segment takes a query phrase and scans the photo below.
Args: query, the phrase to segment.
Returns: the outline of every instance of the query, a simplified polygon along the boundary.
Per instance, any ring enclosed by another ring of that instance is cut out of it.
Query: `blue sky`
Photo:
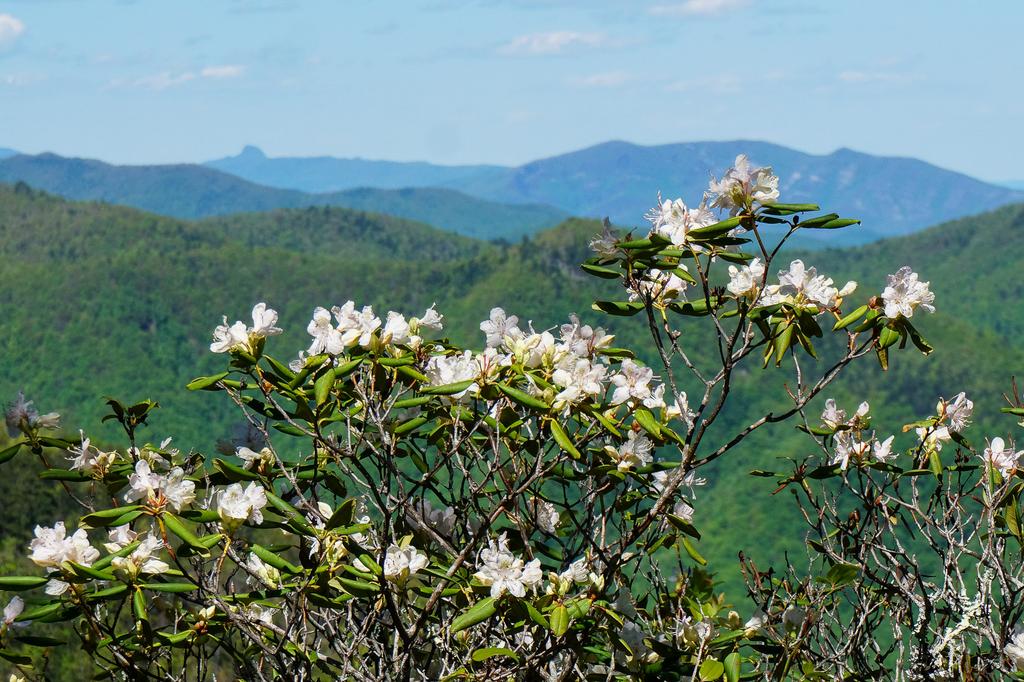
[[[630,2],[591,0],[335,0],[149,0],[0,0],[0,146],[133,163],[199,161],[235,153],[246,143],[259,145],[272,155],[329,155],[452,163],[518,163],[617,138],[645,144],[714,139],[763,139],[822,154],[844,146],[872,153],[911,156],[988,179],[1019,179],[1024,101],[1019,30],[1024,24],[1024,1],[1003,0],[969,3],[956,0],[653,0]]]

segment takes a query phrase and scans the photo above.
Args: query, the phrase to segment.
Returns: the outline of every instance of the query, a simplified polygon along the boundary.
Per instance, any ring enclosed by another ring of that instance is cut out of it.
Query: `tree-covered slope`
[[[134,207],[164,215],[182,218],[196,218],[237,213],[312,206],[338,206],[379,212],[426,223],[481,239],[513,239],[554,225],[566,216],[561,210],[533,204],[507,205],[473,197],[451,189],[429,188],[402,190],[353,190],[323,194],[314,194],[259,185],[211,168],[189,164],[142,166],[117,166],[93,160],[64,158],[50,153],[35,156],[19,155],[0,160],[0,183],[24,182],[35,188],[75,200],[94,200]]]

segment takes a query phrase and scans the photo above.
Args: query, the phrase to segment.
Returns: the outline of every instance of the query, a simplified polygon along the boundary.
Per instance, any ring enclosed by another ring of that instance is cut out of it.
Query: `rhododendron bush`
[[[528,322],[499,307],[480,323],[482,350],[458,348],[445,338],[443,310],[380,312],[353,302],[313,311],[302,351],[276,348],[278,314],[263,302],[252,308],[252,321],[224,322],[214,329],[210,351],[224,355],[225,370],[187,385],[235,403],[245,422],[219,456],[142,442],[138,434],[156,405],[109,403],[126,439],[120,449],[99,449],[85,434],[70,440],[55,437],[56,414],[41,415],[22,397],[7,410],[8,427],[20,437],[0,458],[15,467],[19,457],[38,456],[83,509],[75,527],[42,514],[27,552],[36,574],[0,577],[0,589],[16,593],[3,611],[1,656],[33,678],[31,650],[56,645],[32,629],[69,621],[98,672],[113,679],[208,679],[225,670],[247,680],[296,679],[832,679],[892,672],[909,680],[1011,671],[1024,664],[1024,635],[1014,632],[1022,610],[1017,465],[1020,453],[1000,437],[972,447],[963,434],[973,406],[964,394],[939,401],[936,413],[907,428],[907,446],[893,440],[902,425],[877,425],[867,402],[855,408],[828,400],[820,417],[809,409],[846,366],[865,357],[887,368],[892,351],[909,346],[931,352],[916,326],[935,301],[928,284],[907,266],[878,283],[840,285],[801,260],[777,263],[780,247],[797,231],[839,229],[856,223],[808,204],[779,204],[778,177],[741,157],[696,206],[660,198],[645,236],[607,231],[595,237],[585,272],[608,280],[609,298],[593,305],[602,314],[639,317],[650,329],[652,349],[622,349],[595,318]],[[792,490],[808,525],[809,558],[770,569],[744,562],[748,595],[719,595],[699,550],[701,468],[726,455],[759,429],[788,419],[807,432],[819,454],[783,472],[755,471]],[[736,370],[772,366],[764,380],[786,384],[790,402],[725,436],[710,430],[730,401]],[[711,329],[720,364],[710,372],[692,362],[687,350],[695,324]],[[839,352],[822,361],[815,346],[828,334]],[[66,465],[53,459],[54,448],[66,451]]]

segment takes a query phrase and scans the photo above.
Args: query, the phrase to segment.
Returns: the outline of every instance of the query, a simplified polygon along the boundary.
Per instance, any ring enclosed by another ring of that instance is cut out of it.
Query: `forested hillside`
[[[559,209],[529,203],[503,204],[466,195],[453,189],[435,188],[398,189],[358,189],[322,194],[263,186],[214,169],[192,164],[138,166],[120,166],[87,159],[64,158],[53,154],[41,154],[36,156],[20,155],[0,159],[0,183],[24,182],[35,188],[72,199],[101,201],[138,208],[167,216],[190,219],[238,213],[313,206],[338,206],[361,210],[378,211],[482,239],[515,239],[556,224],[568,215]]]
[[[0,348],[5,370],[0,376],[0,395],[11,397],[21,388],[43,409],[63,412],[67,428],[110,438],[114,431],[100,424],[104,395],[134,401],[148,396],[162,404],[143,437],[154,442],[172,434],[179,447],[209,451],[235,422],[230,404],[182,389],[187,381],[220,365],[208,350],[211,330],[222,317],[245,318],[252,304],[262,299],[281,311],[285,336],[271,340],[276,354],[286,356],[309,342],[304,329],[314,306],[339,304],[349,299],[415,314],[436,302],[454,339],[481,345],[478,322],[499,304],[540,328],[555,325],[576,310],[589,322],[609,325],[623,345],[647,346],[641,319],[607,318],[589,310],[592,300],[622,298],[614,283],[586,276],[577,268],[599,223],[576,219],[510,247],[481,243],[396,219],[331,208],[296,209],[187,222],[118,207],[67,201],[22,187],[0,189],[0,313],[6,322]],[[911,238],[863,248],[806,255],[841,282],[850,276],[862,282],[855,301],[882,290],[885,274],[908,262],[934,285],[939,313],[920,319],[919,327],[938,349],[929,359],[912,351],[898,354],[886,375],[870,362],[862,363],[830,394],[851,406],[864,399],[882,406],[893,421],[875,425],[882,432],[899,434],[902,424],[932,409],[936,398],[965,390],[977,401],[978,419],[992,436],[1007,430],[1009,423],[993,417],[1011,375],[1024,367],[1020,341],[1024,315],[1016,297],[1021,286],[1010,265],[1024,259],[1024,208],[1018,206],[937,227]],[[780,532],[801,523],[782,495],[771,497],[774,481],[747,475],[750,469],[772,469],[781,457],[802,458],[814,450],[789,426],[780,445],[757,439],[719,461],[707,488],[698,491],[698,513],[705,535],[699,546],[717,568],[735,579],[736,529],[742,527],[747,538],[767,535],[799,544],[800,532]],[[779,407],[785,395],[773,371],[746,370],[733,390],[743,395],[743,409],[726,416],[727,428]],[[711,362],[713,349],[697,321],[688,343],[697,362]],[[31,472],[5,475],[0,495],[10,495]],[[798,549],[797,545],[742,548],[755,556]]]

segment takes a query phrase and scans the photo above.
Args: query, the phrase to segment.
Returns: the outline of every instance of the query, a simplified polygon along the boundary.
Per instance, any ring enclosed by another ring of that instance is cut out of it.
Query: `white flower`
[[[386,344],[401,345],[407,344],[411,338],[410,333],[410,324],[403,315],[393,311],[389,311],[387,317],[381,336],[381,341]]]
[[[573,354],[580,357],[592,357],[596,350],[609,346],[615,337],[607,334],[603,328],[594,328],[589,325],[583,325],[576,314],[572,313],[569,317],[570,322],[561,326],[560,330],[562,343]]]
[[[70,458],[70,469],[80,471],[87,474],[103,475],[116,459],[116,452],[103,452],[90,445],[90,440],[80,431],[81,439],[80,445],[71,447],[69,451],[74,457]]]
[[[508,550],[506,537],[503,533],[496,542],[489,540],[489,546],[481,551],[479,559],[479,570],[474,576],[480,583],[491,588],[490,595],[496,598],[507,592],[521,598],[525,596],[526,589],[535,587],[543,578],[539,560],[535,559],[526,564]]]
[[[261,302],[255,305],[251,314],[253,321],[253,326],[249,331],[249,335],[258,338],[262,338],[281,334],[283,330],[276,326],[278,319],[278,314],[275,310],[268,308],[265,303]]]
[[[677,418],[681,419],[686,425],[688,429],[692,429],[694,424],[696,413],[690,409],[686,392],[681,392],[678,398],[671,404],[666,406],[665,413],[666,421]]]
[[[139,534],[132,530],[129,525],[125,524],[108,530],[108,542],[104,543],[104,548],[110,553],[115,553],[123,549],[136,540]]]
[[[560,580],[571,581],[578,584],[586,584],[590,582],[590,574],[588,562],[584,559],[580,559],[571,563],[569,567],[559,575]]]
[[[839,291],[834,287],[832,279],[818,274],[815,267],[807,268],[801,260],[797,259],[791,262],[789,270],[779,271],[779,286],[775,294],[783,300],[787,300],[794,303],[813,303],[825,308],[830,308],[835,306]],[[855,286],[854,282],[846,286]]]
[[[835,429],[846,423],[846,412],[837,407],[835,400],[830,398],[826,400],[825,408],[821,416],[822,423],[831,429]]]
[[[850,431],[839,431],[835,437],[835,452],[832,464],[839,464],[844,472],[848,467],[851,458],[860,463],[871,451],[871,442],[858,440]]]
[[[151,556],[163,547],[163,542],[150,532],[145,536],[137,547],[126,557],[114,557],[111,561],[111,566],[126,575],[131,579],[143,574],[148,575],[155,575],[164,573],[170,570],[170,566],[165,562]]]
[[[11,600],[5,607],[3,611],[3,625],[8,626],[12,625],[18,616],[23,612],[25,604],[21,597],[15,596]]]
[[[737,268],[734,264],[728,267],[730,278],[727,288],[729,292],[738,297],[756,298],[764,279],[765,267],[758,257],[746,264]]]
[[[1008,448],[1003,439],[999,437],[995,437],[989,441],[989,445],[984,451],[982,456],[983,460],[999,471],[1004,476],[1006,476],[1018,468],[1020,458],[1024,451],[1014,451],[1012,442]]]
[[[617,256],[620,251],[617,246],[618,236],[606,225],[602,233],[593,237],[589,244],[590,248],[601,258],[613,258]]]
[[[733,167],[728,170],[720,181],[712,179],[709,189],[716,196],[711,206],[728,209],[731,215],[736,215],[750,207],[752,200],[762,204],[776,201],[779,196],[779,178],[773,174],[771,167],[751,167],[748,157],[742,154],[737,156]]]
[[[399,584],[404,584],[409,578],[428,565],[429,561],[428,557],[412,546],[402,547],[391,543],[386,552],[383,567],[383,573],[386,579]]]
[[[245,569],[260,582],[266,586],[272,588],[276,588],[281,586],[281,575],[279,570],[266,563],[258,556],[254,553],[250,552],[245,563]]]
[[[619,405],[631,399],[642,400],[651,397],[650,381],[654,378],[653,370],[648,367],[642,367],[630,359],[624,359],[621,365],[620,371],[611,377],[611,382],[615,387],[611,401],[611,405]]]
[[[795,605],[790,605],[784,612],[782,618],[783,624],[787,631],[796,631],[801,628],[806,618],[806,614],[805,610]]]
[[[890,436],[882,441],[877,441],[873,444],[872,453],[875,460],[879,462],[885,463],[896,457],[896,455],[891,448],[894,436]]]
[[[691,230],[709,226],[718,222],[717,218],[706,206],[703,201],[697,208],[690,209],[681,199],[663,201],[659,194],[659,205],[644,216],[653,225],[652,234],[658,234],[668,239],[676,246],[682,246],[687,243],[688,234]],[[698,251],[703,248],[695,244],[694,249]]]
[[[419,318],[411,318],[410,325],[414,332],[418,332],[425,329],[435,331],[441,331],[443,328],[443,320],[444,316],[437,312],[434,305],[433,305],[425,311],[423,316]]]
[[[584,357],[569,356],[575,358],[554,371],[552,375],[552,382],[562,390],[555,396],[555,404],[557,408],[577,403],[589,397],[595,397],[600,395],[605,391],[603,382],[606,371],[606,366],[598,364],[592,364],[590,360]]]
[[[215,353],[222,353],[238,349],[244,349],[248,347],[248,329],[244,322],[238,321],[231,325],[228,324],[226,315],[222,318],[223,323],[215,328],[213,334],[214,341],[210,346],[210,350]]]
[[[325,353],[332,355],[339,355],[344,349],[341,333],[333,325],[330,311],[322,307],[316,307],[312,319],[307,326],[307,332],[314,338],[307,352],[310,356]]]
[[[932,304],[935,297],[929,288],[929,282],[919,282],[917,273],[913,272],[909,266],[903,266],[894,274],[887,275],[887,284],[882,294],[885,316],[892,318],[902,316],[910,319],[917,307],[926,312],[932,313],[935,309]]]
[[[496,307],[491,309],[488,320],[481,322],[478,328],[486,334],[486,345],[490,348],[497,348],[503,345],[507,345],[506,338],[517,339],[523,337],[523,332],[517,327],[518,317],[514,315],[508,316],[502,308]]]
[[[924,446],[926,451],[941,451],[944,442],[952,440],[949,428],[945,426],[937,427],[919,427],[915,429],[915,433]]]
[[[259,525],[263,520],[262,510],[267,504],[266,493],[262,487],[253,482],[243,489],[240,483],[233,483],[220,492],[217,511],[225,528],[231,530],[246,522]]]
[[[34,531],[35,537],[30,543],[29,548],[31,552],[29,558],[37,565],[43,567],[59,567],[63,562],[70,561],[85,566],[90,566],[99,556],[99,551],[90,545],[86,531],[82,529],[77,530],[72,536],[67,537],[64,522],[57,522],[52,529],[36,526]]]
[[[692,470],[685,475],[680,484],[680,488],[687,488],[691,497],[695,498],[695,493],[694,488],[706,485],[708,480],[697,475],[696,471]],[[659,493],[664,491],[670,477],[675,473],[674,469],[654,471],[652,475],[653,479],[652,485]]]
[[[375,316],[371,306],[364,306],[359,312],[355,312],[355,305],[353,301],[349,301],[340,307],[335,306],[332,311],[338,323],[337,329],[341,334],[342,345],[347,349],[358,345],[367,349],[371,343],[373,333],[381,326],[381,320]]]
[[[175,467],[165,477],[152,471],[150,464],[147,460],[141,459],[135,465],[134,473],[128,478],[129,489],[124,496],[126,503],[144,499],[146,504],[159,507],[169,503],[177,512],[195,500],[195,483],[185,478],[184,471],[179,467]]]
[[[628,435],[627,440],[616,448],[607,445],[605,450],[616,463],[618,471],[626,471],[632,468],[644,466],[652,461],[653,444],[648,438],[631,430]]]
[[[949,422],[949,428],[956,432],[961,432],[969,425],[974,405],[973,401],[969,400],[964,392],[960,392],[950,401],[940,400],[937,407],[939,419],[948,418]]]
[[[1024,628],[1016,627],[1009,641],[1004,648],[1003,653],[1010,659],[1016,671],[1024,671]]]

